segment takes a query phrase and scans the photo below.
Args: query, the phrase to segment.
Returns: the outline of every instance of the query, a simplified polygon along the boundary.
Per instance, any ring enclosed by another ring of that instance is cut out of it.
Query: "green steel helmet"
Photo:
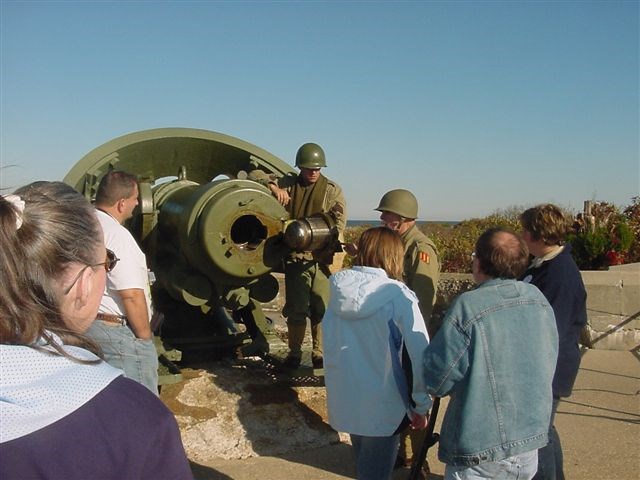
[[[383,212],[384,211],[391,212],[408,219],[416,219],[418,215],[418,203],[416,198],[410,191],[403,189],[394,189],[384,194],[379,203],[379,206],[375,210]]]
[[[295,166],[299,168],[301,167],[308,168],[317,168],[326,167],[325,153],[321,147],[314,143],[306,143],[300,147],[297,152]]]

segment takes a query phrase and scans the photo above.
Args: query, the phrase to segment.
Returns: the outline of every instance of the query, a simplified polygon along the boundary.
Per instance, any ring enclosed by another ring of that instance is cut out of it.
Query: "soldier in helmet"
[[[429,334],[432,338],[436,329],[431,318],[439,276],[439,263],[435,245],[416,225],[416,220],[418,213],[418,205],[416,197],[408,190],[396,189],[388,192],[383,195],[376,210],[381,212],[380,219],[384,226],[398,232],[401,236],[405,247],[404,266],[404,282],[418,297],[420,310],[426,322]]]
[[[305,333],[307,316],[310,320],[312,340],[312,363],[315,368],[323,368],[322,338],[321,323],[328,300],[329,288],[328,278],[330,274],[329,266],[333,261],[333,250],[320,252],[292,253],[285,263],[285,278],[286,300],[283,315],[287,318],[289,353],[285,360],[285,366],[296,369],[301,363],[301,348]],[[341,236],[346,224],[346,204],[341,187],[336,183],[321,174],[320,169],[326,166],[325,153],[321,147],[314,143],[306,143],[297,150],[295,166],[300,170],[299,174],[276,178],[260,170],[252,171],[248,177],[268,187],[274,196],[288,211],[292,219],[304,218],[320,213],[328,214],[334,219]]]
[[[404,282],[417,296],[419,303],[419,308],[425,321],[430,338],[434,336],[438,327],[431,316],[436,297],[436,293],[439,276],[439,263],[435,245],[416,225],[416,219],[418,215],[418,205],[416,197],[409,190],[395,189],[384,194],[375,210],[381,211],[380,220],[386,227],[396,231],[400,234],[405,248],[403,278]],[[398,457],[397,466],[410,464],[408,450],[410,445],[412,453],[417,454],[424,440],[424,431],[413,430],[409,434],[402,435]],[[428,471],[428,466],[426,462],[422,469]]]

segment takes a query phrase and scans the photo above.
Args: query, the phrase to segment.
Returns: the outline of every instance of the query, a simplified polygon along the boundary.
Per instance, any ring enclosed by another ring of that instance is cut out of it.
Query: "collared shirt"
[[[545,261],[549,261],[556,257],[564,250],[564,246],[558,246],[545,255],[540,257],[535,257],[530,264],[529,268],[537,268],[541,266]]]

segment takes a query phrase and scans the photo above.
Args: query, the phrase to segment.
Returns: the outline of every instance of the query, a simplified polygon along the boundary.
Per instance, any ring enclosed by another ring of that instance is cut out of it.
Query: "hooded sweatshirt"
[[[422,355],[429,342],[428,336],[415,294],[401,282],[388,278],[384,270],[377,268],[357,266],[330,276],[330,301],[323,320],[324,338],[324,362],[329,422],[335,430],[363,436],[392,436],[406,415],[412,411],[425,415],[432,404],[423,382]],[[403,369],[410,367],[401,363],[403,345],[411,359],[412,385],[408,385]]]

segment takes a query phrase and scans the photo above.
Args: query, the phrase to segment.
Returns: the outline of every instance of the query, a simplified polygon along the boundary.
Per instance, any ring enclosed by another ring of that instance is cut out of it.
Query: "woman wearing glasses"
[[[36,182],[19,189],[14,194],[0,198],[0,267],[3,283],[0,293],[0,435],[0,478],[57,478],[73,479],[100,478],[192,478],[175,420],[169,410],[146,388],[122,376],[122,372],[101,361],[99,347],[83,335],[94,319],[105,287],[106,274],[118,261],[114,254],[105,250],[101,228],[96,219],[93,207],[77,192],[61,182]]]

